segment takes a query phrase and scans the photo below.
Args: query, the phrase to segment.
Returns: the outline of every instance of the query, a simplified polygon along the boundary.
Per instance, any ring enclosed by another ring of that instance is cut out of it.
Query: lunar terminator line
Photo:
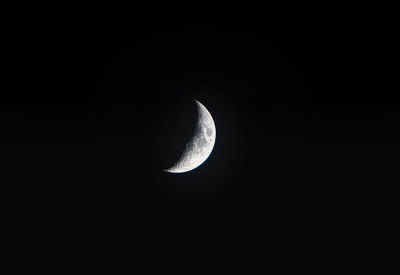
[[[197,106],[198,114],[198,120],[194,134],[191,140],[187,143],[185,148],[179,160],[170,168],[163,170],[170,173],[182,173],[190,171],[198,167],[208,158],[212,151],[215,143],[216,137],[216,130],[214,120],[209,112],[199,101],[195,100]]]

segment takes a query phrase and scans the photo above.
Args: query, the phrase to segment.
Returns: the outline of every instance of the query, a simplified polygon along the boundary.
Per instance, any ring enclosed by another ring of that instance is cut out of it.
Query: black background
[[[154,237],[162,235],[168,240],[172,236],[162,232],[191,237],[192,229],[201,229],[216,237],[230,235],[251,237],[255,235],[277,242],[289,239],[294,242],[317,236],[339,241],[343,235],[352,236],[351,229],[360,219],[372,214],[389,182],[395,182],[399,151],[398,102],[395,89],[387,84],[392,74],[383,63],[391,43],[390,15],[375,9],[344,6],[294,6],[279,8],[266,5],[171,4],[134,6],[36,6],[15,13],[5,26],[11,38],[6,40],[11,49],[3,54],[12,61],[5,65],[11,84],[1,93],[1,141],[3,168],[12,175],[6,181],[21,201],[11,207],[20,207],[26,218],[38,223],[62,224],[62,228],[103,223],[102,228],[114,226],[122,230],[141,230]],[[185,174],[167,174],[162,170],[171,165],[190,136],[196,119],[193,98],[202,102],[214,117],[217,130],[216,145],[208,160],[197,169]]]

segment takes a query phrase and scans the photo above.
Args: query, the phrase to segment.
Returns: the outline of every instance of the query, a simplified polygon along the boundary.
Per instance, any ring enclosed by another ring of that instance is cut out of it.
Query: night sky
[[[101,220],[122,226],[126,230],[143,226],[145,220],[159,228],[197,224],[209,230],[218,224],[241,230],[250,236],[255,232],[277,236],[281,234],[295,235],[340,232],[370,212],[378,198],[374,191],[391,181],[396,182],[399,152],[399,110],[395,90],[378,77],[385,68],[377,64],[385,53],[383,48],[374,46],[384,35],[375,21],[373,12],[351,7],[300,6],[281,9],[260,5],[173,5],[166,3],[136,7],[82,6],[35,7],[36,12],[17,15],[12,23],[17,29],[9,71],[18,75],[6,92],[1,94],[1,148],[4,170],[13,176],[7,182],[26,203],[26,214],[31,210],[44,222],[55,223],[68,219],[71,224],[81,223],[88,224]],[[206,162],[198,168],[186,174],[166,174],[163,169],[170,167],[191,135],[196,122],[196,109],[192,99],[197,99],[210,111],[216,124],[217,134],[214,150]]]

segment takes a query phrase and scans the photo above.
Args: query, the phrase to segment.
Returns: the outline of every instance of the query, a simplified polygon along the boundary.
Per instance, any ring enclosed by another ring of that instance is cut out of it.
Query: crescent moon
[[[213,149],[215,143],[216,137],[216,129],[214,121],[210,113],[199,101],[195,100],[197,106],[198,114],[198,119],[193,137],[187,144],[181,156],[177,162],[170,168],[163,170],[170,173],[182,173],[190,171],[196,168],[206,161]]]

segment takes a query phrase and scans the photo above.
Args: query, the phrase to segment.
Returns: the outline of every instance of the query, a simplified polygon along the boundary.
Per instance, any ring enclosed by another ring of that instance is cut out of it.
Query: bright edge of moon
[[[188,172],[198,167],[207,160],[213,149],[215,143],[216,137],[216,129],[214,121],[211,115],[207,109],[199,101],[195,100],[198,112],[198,119],[193,137],[187,144],[181,156],[177,162],[170,168],[163,170],[170,173],[183,173]]]

